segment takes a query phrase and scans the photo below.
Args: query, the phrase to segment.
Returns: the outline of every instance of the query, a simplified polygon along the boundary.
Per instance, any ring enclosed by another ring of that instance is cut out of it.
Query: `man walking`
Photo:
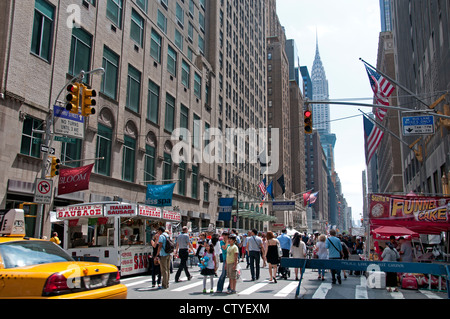
[[[252,229],[251,236],[247,241],[247,251],[249,255],[250,261],[250,269],[252,281],[258,280],[260,275],[260,258],[262,255],[264,260],[265,253],[263,245],[261,238],[257,236],[258,231],[256,229]]]
[[[160,260],[160,264],[162,279],[162,288],[164,289],[168,289],[169,287],[170,273],[170,261],[171,255],[165,251],[165,246],[167,241],[168,235],[165,231],[165,227],[161,226],[158,230],[159,238],[157,255],[155,256]]]
[[[283,229],[281,235],[277,237],[278,240],[280,244],[282,251],[282,257],[289,257],[290,251],[292,244],[291,238],[287,235],[287,230]],[[288,268],[283,267],[279,267],[280,274],[283,279],[287,279]]]
[[[330,231],[330,236],[326,241],[326,248],[328,249],[329,255],[329,259],[341,259],[341,254],[343,255],[341,242],[336,236],[336,232],[333,228]],[[340,270],[331,269],[332,279],[332,284],[336,284],[336,273],[337,275],[337,279],[339,284],[341,284],[342,283],[341,278],[341,274]]]
[[[188,233],[188,227],[185,225],[182,229],[182,233],[177,237],[176,246],[176,251],[180,259],[180,264],[177,272],[175,276],[175,282],[180,282],[179,278],[183,270],[184,270],[188,280],[193,279],[189,272],[187,264],[189,257],[189,251],[192,250],[193,252],[193,247],[191,243],[190,244],[190,239]]]

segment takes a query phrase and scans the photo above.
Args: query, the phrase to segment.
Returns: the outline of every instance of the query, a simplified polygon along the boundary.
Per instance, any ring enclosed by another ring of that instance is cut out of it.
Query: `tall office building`
[[[380,2],[380,7],[381,27],[381,32],[385,32],[392,31],[391,9],[391,0],[379,0]]]
[[[78,1],[79,19],[67,12],[68,7],[75,4],[70,0],[41,0],[19,1],[0,1],[0,67],[0,146],[3,151],[0,160],[0,168],[4,173],[0,181],[1,207],[17,207],[20,203],[33,201],[35,179],[48,157],[39,147],[47,137],[41,132],[52,123],[48,121],[55,100],[64,100],[64,96],[57,96],[68,81],[82,70],[87,71],[103,67],[106,74],[86,76],[83,80],[88,86],[98,91],[96,113],[85,120],[83,139],[53,141],[52,145],[65,168],[95,163],[90,181],[89,190],[65,195],[55,195],[51,203],[45,207],[45,216],[56,207],[85,202],[104,201],[116,198],[132,202],[146,202],[146,185],[176,181],[172,208],[181,211],[182,224],[192,223],[194,230],[206,229],[210,224],[220,227],[224,224],[217,221],[219,197],[239,197],[242,208],[234,226],[247,229],[254,227],[262,229],[264,221],[270,220],[259,206],[251,203],[261,198],[257,185],[260,181],[259,163],[249,161],[250,142],[246,136],[238,136],[244,151],[222,144],[215,152],[222,159],[210,164],[203,158],[205,146],[216,138],[208,133],[211,128],[218,128],[224,135],[227,128],[266,128],[266,10],[264,1],[182,0],[124,0]],[[190,145],[180,151],[185,159],[178,163],[173,160],[173,152],[182,140]],[[178,129],[187,129],[191,136],[171,136]],[[50,235],[50,225],[44,225],[44,235]],[[33,223],[33,217],[26,217],[26,223]],[[28,216],[37,213],[33,206]],[[238,158],[249,164],[238,163]],[[55,189],[59,183],[55,177]]]
[[[311,73],[311,78],[313,89],[313,100],[318,101],[325,101],[329,99],[329,91],[328,82],[323,64],[320,56],[318,40],[317,39],[316,46],[316,51]],[[328,104],[313,104],[313,125],[314,129],[318,130],[320,134],[325,133],[330,133],[330,110]]]
[[[391,1],[394,53],[394,58],[396,81],[416,94],[415,98],[399,88],[398,97],[398,105],[412,109],[425,110],[434,103],[434,111],[450,116],[450,103],[448,95],[439,100],[450,87],[450,31],[449,27],[450,15],[450,3],[446,1],[429,0],[431,1]],[[404,193],[411,192],[438,195],[447,192],[443,184],[450,169],[450,121],[447,119],[435,117],[436,134],[416,136],[403,136],[403,141],[412,146],[414,150],[401,143]],[[408,113],[404,113],[400,116],[412,116]]]

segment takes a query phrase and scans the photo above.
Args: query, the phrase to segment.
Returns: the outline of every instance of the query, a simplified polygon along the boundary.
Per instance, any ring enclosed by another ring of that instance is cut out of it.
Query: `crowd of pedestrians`
[[[259,280],[261,273],[261,260],[263,263],[262,268],[268,267],[270,283],[277,283],[277,278],[286,279],[290,276],[290,270],[280,266],[281,257],[332,259],[348,259],[350,254],[362,252],[363,244],[359,239],[354,243],[347,237],[336,237],[336,231],[331,229],[328,235],[316,233],[310,236],[296,232],[292,237],[287,235],[286,228],[278,234],[271,231],[264,233],[254,229],[245,234],[239,235],[237,231],[233,229],[229,232],[208,236],[204,233],[200,234],[195,246],[191,242],[187,227],[183,227],[182,232],[177,238],[173,252],[166,246],[170,238],[164,227],[160,227],[151,242],[153,247],[152,274],[152,287],[167,289],[169,285],[170,275],[172,271],[171,255],[178,256],[180,260],[179,266],[175,276],[175,282],[180,282],[180,275],[184,272],[188,280],[192,279],[188,266],[189,258],[196,257],[203,276],[203,293],[207,292],[207,279],[211,280],[209,292],[214,292],[214,280],[217,276],[217,286],[216,293],[224,293],[232,294],[236,293],[236,287],[240,274],[240,262],[246,262],[246,269],[250,268],[251,281]],[[341,271],[330,270],[332,283],[342,283]],[[325,269],[318,269],[318,280],[325,280]],[[299,280],[300,268],[294,268],[295,280]],[[226,291],[224,289],[226,278],[230,279]],[[345,271],[344,278],[348,278]]]

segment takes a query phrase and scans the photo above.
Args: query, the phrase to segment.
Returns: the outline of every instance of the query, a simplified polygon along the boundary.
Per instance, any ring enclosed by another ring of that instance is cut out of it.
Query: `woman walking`
[[[290,254],[291,252],[293,258],[306,258],[307,248],[306,250],[306,245],[302,239],[300,234],[298,233],[299,232],[295,233],[290,251]],[[299,269],[300,269],[300,273],[303,272],[301,268],[295,268],[295,280],[298,281],[298,273]]]
[[[277,271],[277,266],[280,262],[279,251],[279,243],[272,232],[268,231],[266,236],[267,240],[267,246],[265,258],[267,260],[268,264],[269,274],[270,278],[269,281],[272,282],[277,283],[276,277]]]
[[[391,242],[387,242],[382,254],[382,260],[386,262],[393,262],[397,261],[400,257],[399,253],[398,252],[394,247],[394,246]],[[386,283],[387,289],[390,293],[392,291],[392,287],[394,287],[394,291],[396,292],[398,291],[397,284],[397,273],[393,272],[386,272]]]
[[[322,235],[319,236],[319,239],[315,246],[315,251],[319,259],[328,259],[328,250],[326,247],[326,236],[322,234]],[[324,280],[325,269],[318,269],[318,279],[323,281]]]

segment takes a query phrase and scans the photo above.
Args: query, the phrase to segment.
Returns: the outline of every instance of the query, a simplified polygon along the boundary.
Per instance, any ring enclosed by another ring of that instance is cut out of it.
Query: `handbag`
[[[281,248],[281,246],[279,242],[280,241],[277,241],[278,255],[279,259],[280,258],[283,256],[283,252]]]

